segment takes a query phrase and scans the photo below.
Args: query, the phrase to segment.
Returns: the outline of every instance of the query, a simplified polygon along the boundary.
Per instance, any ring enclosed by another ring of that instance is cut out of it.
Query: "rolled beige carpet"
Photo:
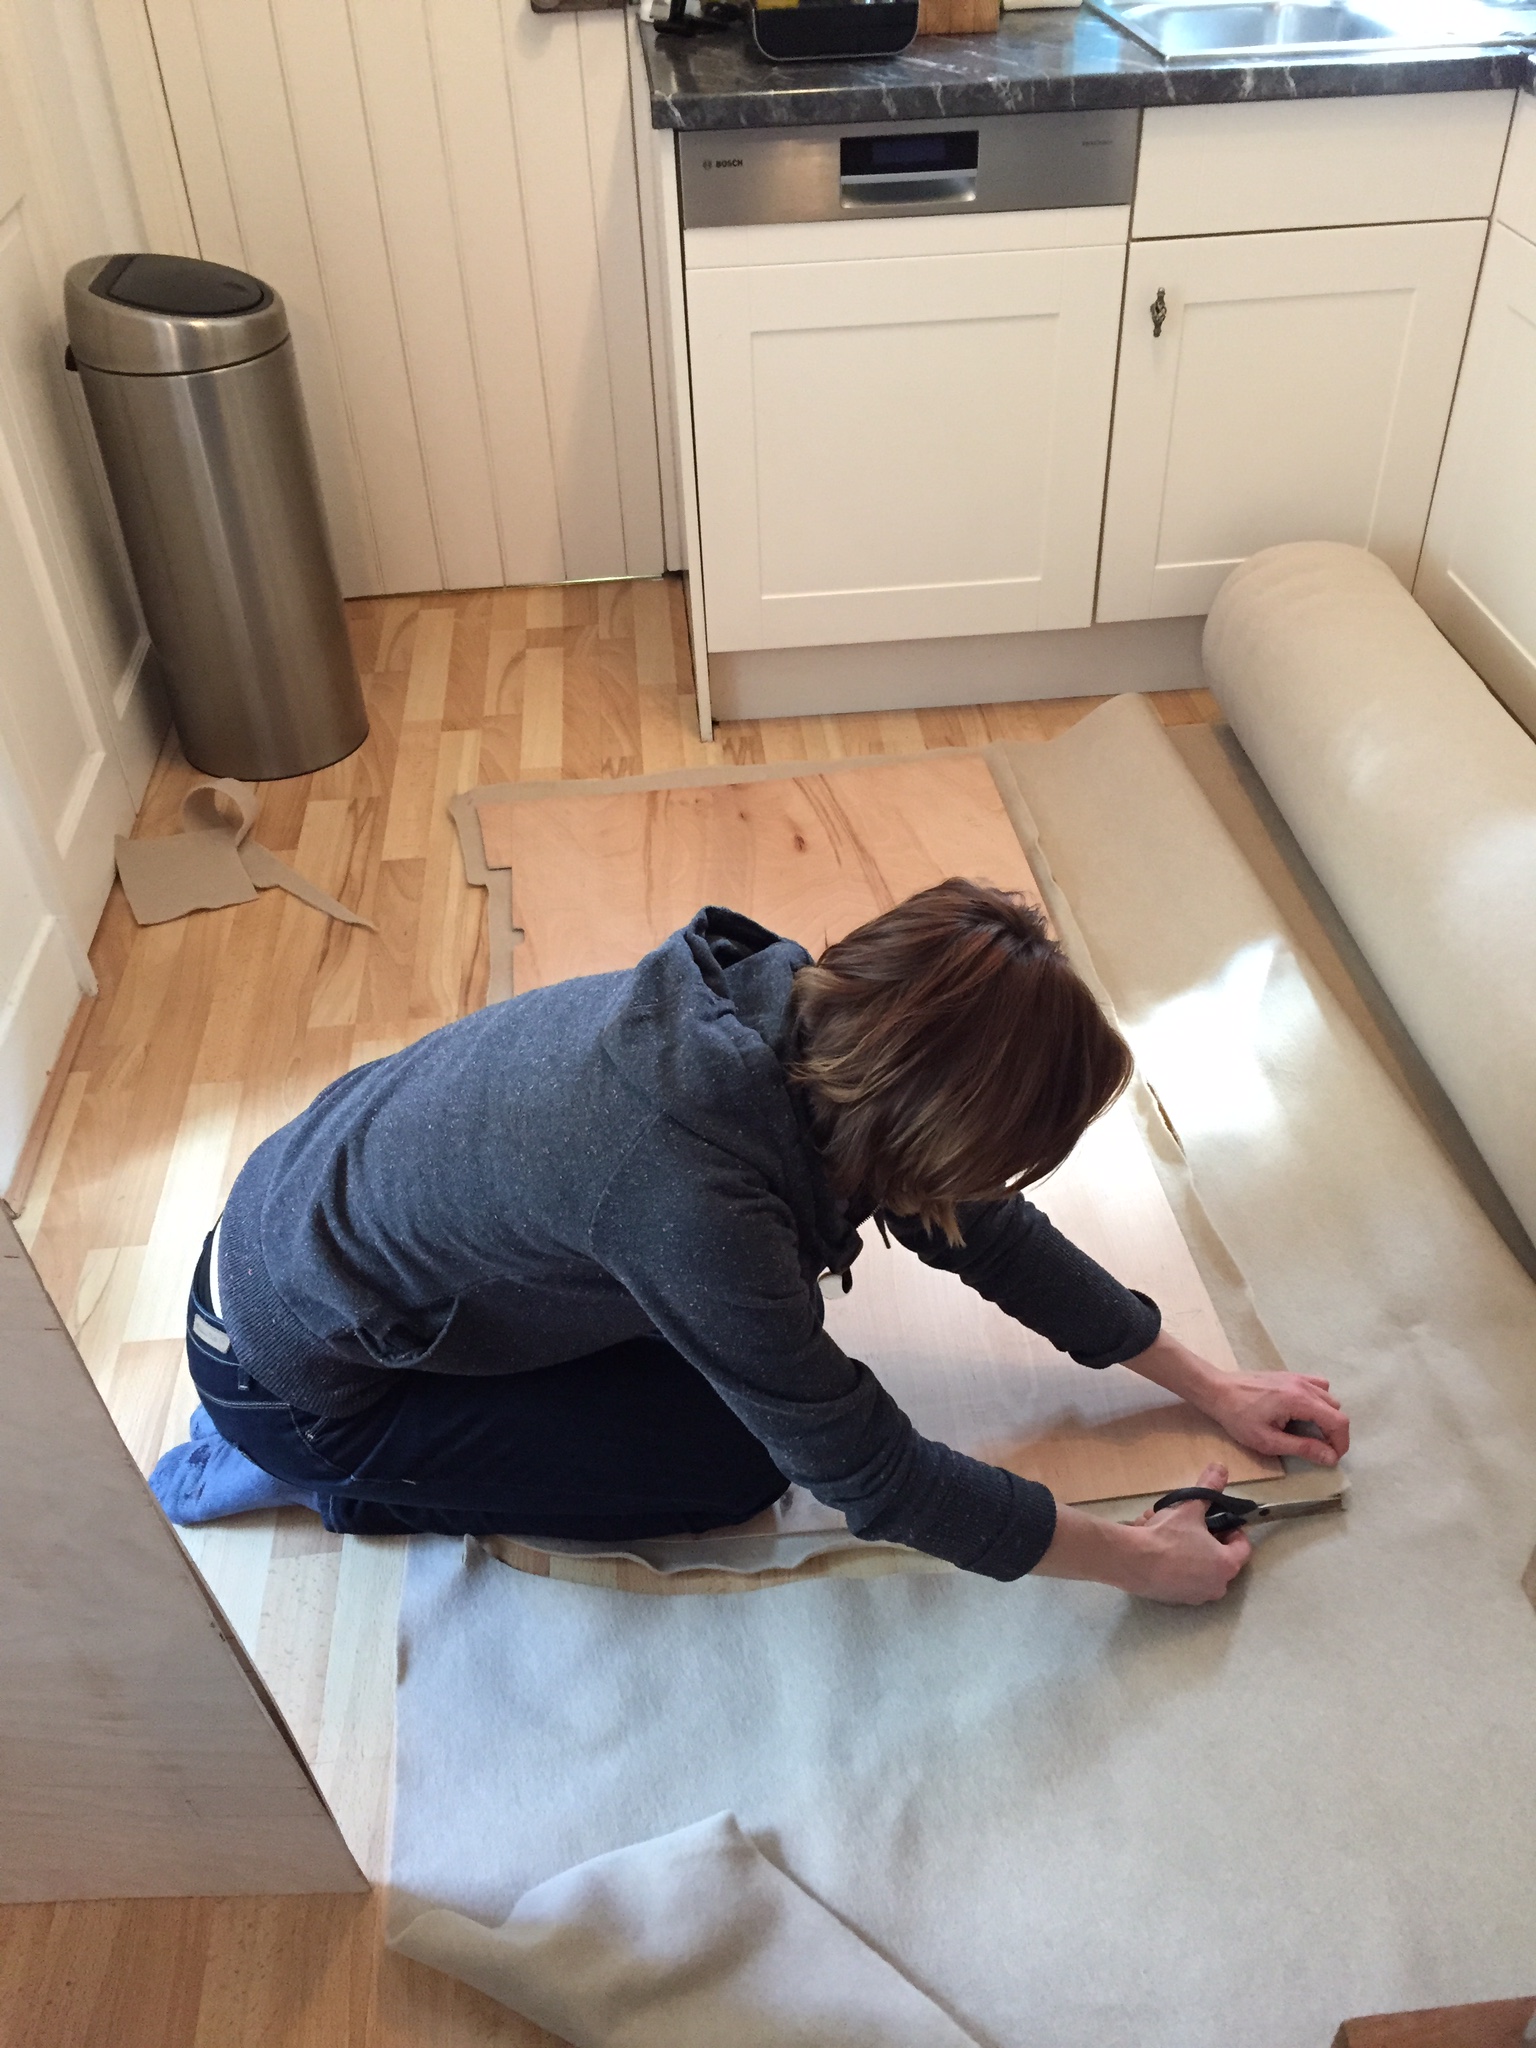
[[[1363,551],[1335,543],[1296,543],[1264,550],[1232,571],[1209,614],[1202,650],[1210,683],[1226,715],[1407,1028],[1428,1060],[1528,1232],[1536,1238],[1536,742],[1517,724],[1379,560]]]

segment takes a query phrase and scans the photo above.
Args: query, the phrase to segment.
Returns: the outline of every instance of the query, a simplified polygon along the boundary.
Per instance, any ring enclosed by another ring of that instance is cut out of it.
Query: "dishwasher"
[[[1140,115],[1119,111],[681,134],[678,147],[688,345],[707,640],[710,652],[829,646],[1085,626],[1090,623]]]

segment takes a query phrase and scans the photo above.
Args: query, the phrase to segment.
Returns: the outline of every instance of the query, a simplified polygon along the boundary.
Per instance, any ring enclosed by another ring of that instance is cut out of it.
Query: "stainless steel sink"
[[[1522,42],[1536,40],[1536,8],[1483,4],[1483,0],[1365,0],[1358,6],[1335,0],[1213,0],[1087,0],[1093,9],[1170,63],[1259,55],[1306,54],[1385,47],[1416,49]]]

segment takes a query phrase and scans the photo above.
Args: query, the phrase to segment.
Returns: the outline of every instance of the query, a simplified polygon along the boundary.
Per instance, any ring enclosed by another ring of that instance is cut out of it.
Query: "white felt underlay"
[[[1199,1191],[1290,1364],[1330,1374],[1355,1417],[1350,1513],[1265,1531],[1252,1569],[1222,1605],[1187,1612],[1137,1603],[1102,1587],[953,1575],[796,1583],[745,1599],[646,1599],[525,1576],[446,1538],[413,1543],[401,1623],[394,1925],[436,1907],[495,1928],[530,1888],[627,1844],[663,1869],[677,1848],[655,1840],[724,1811],[837,1922],[802,1931],[807,1967],[763,1969],[746,1888],[738,1971],[678,1975],[661,1925],[638,1944],[632,2003],[687,1994],[698,2038],[802,2040],[807,1991],[841,1922],[985,2048],[1321,2048],[1346,2015],[1517,1995],[1536,1982],[1536,1623],[1518,1582],[1536,1535],[1536,1291],[1306,963],[1144,704],[1120,699],[1048,747],[1010,749],[1049,864],[1042,876],[1070,943],[1083,940],[1190,1155]],[[569,1947],[532,1960],[515,1928],[517,2003],[552,2015]],[[448,1919],[411,1936],[412,1953],[452,1969],[496,1939]],[[580,2048],[627,2048],[651,2038],[593,2010],[560,2021]],[[737,2032],[745,1999],[758,2035]]]
[[[405,1952],[458,1976],[573,2042],[602,2041],[606,2048],[965,2048],[973,2038],[780,1870],[744,1835],[731,1815],[720,1814],[669,1835],[594,1859],[525,1893],[505,1927],[489,1930],[455,1912],[423,1914],[395,1944]],[[786,1982],[796,1987],[792,2006],[782,1996]]]

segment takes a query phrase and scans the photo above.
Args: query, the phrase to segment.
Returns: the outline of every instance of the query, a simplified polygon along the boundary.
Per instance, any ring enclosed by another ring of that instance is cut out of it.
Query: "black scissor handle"
[[[1258,1512],[1260,1504],[1250,1499],[1231,1495],[1216,1489],[1195,1486],[1172,1490],[1154,1502],[1154,1513],[1191,1501],[1206,1502],[1205,1520],[1208,1531],[1213,1535],[1220,1536],[1242,1527],[1250,1517]]]

